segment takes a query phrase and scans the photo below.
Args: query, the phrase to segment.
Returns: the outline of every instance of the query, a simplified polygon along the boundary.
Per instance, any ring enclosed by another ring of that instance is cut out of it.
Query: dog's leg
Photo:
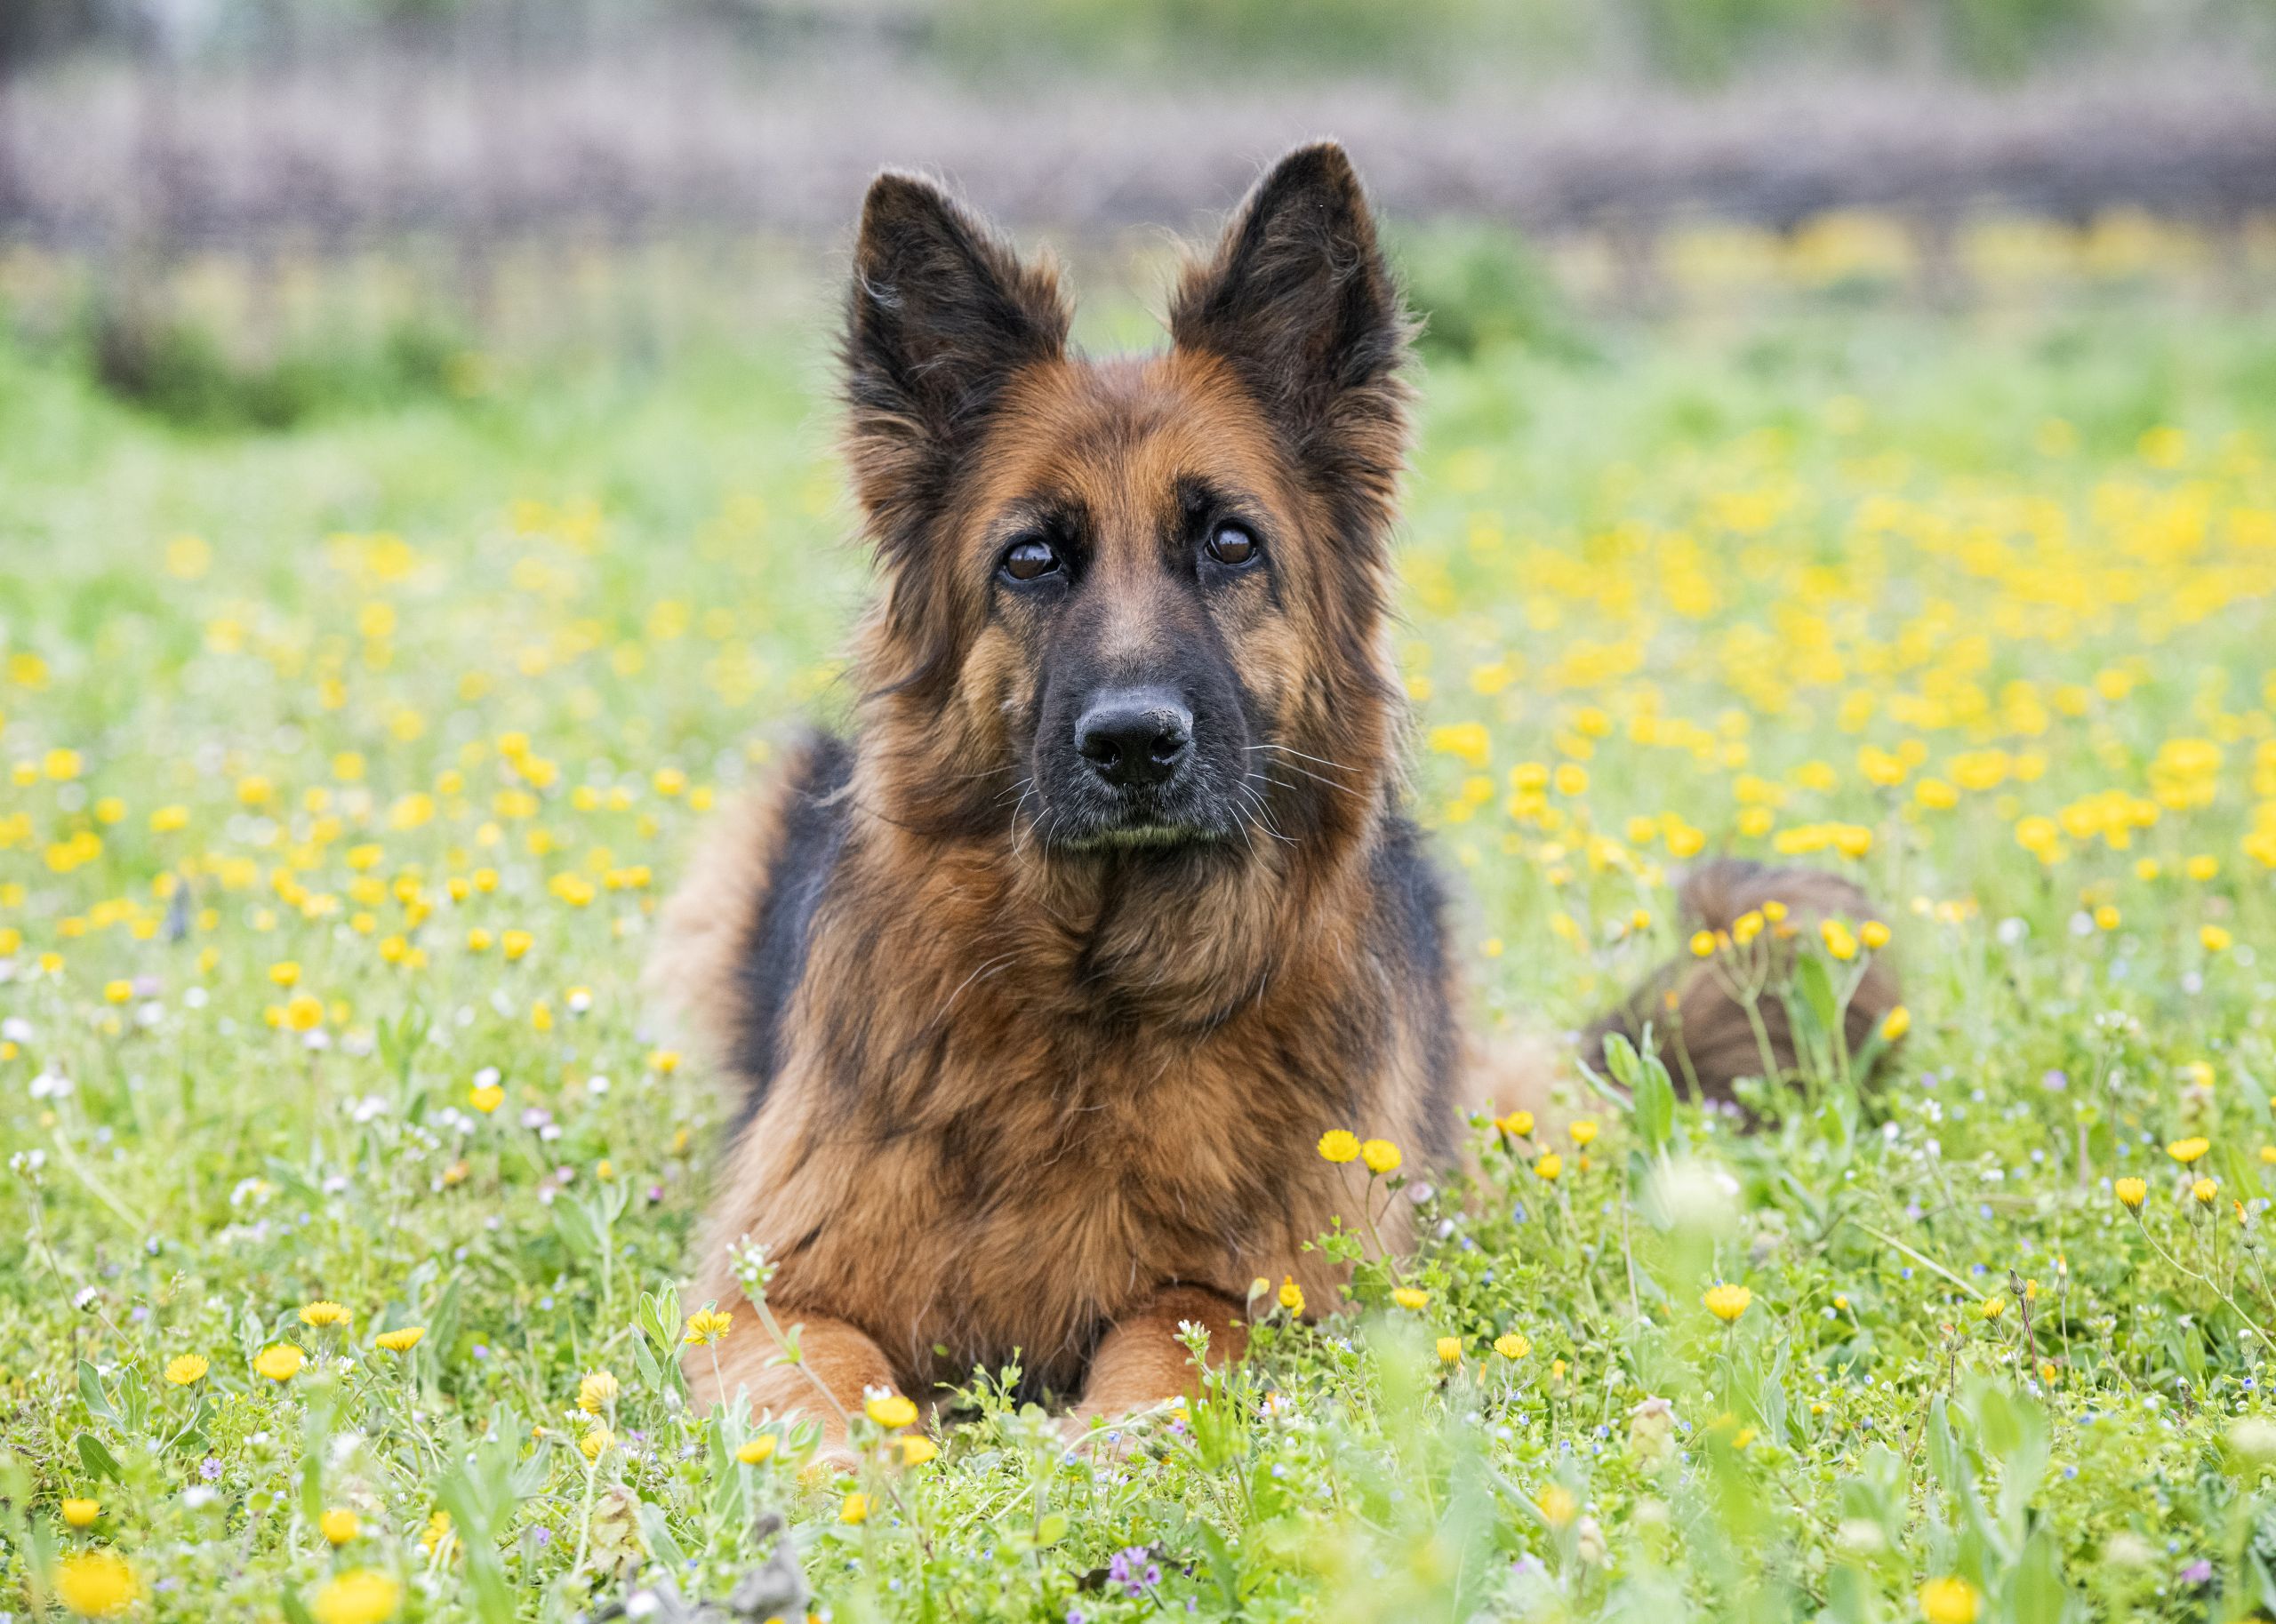
[[[784,1321],[797,1325],[800,1363],[778,1363],[779,1348],[741,1314],[743,1335],[712,1348],[689,1348],[682,1358],[682,1371],[699,1409],[707,1410],[743,1392],[755,1416],[801,1414],[820,1425],[819,1460],[848,1466],[855,1460],[848,1443],[846,1419],[862,1412],[866,1388],[896,1388],[894,1373],[884,1353],[868,1335],[852,1324],[817,1315],[783,1315]],[[716,1373],[710,1355],[718,1354]]]
[[[1081,1401],[1068,1419],[1069,1431],[1078,1439],[1095,1418],[1111,1420],[1174,1397],[1198,1396],[1200,1376],[1178,1334],[1181,1322],[1198,1323],[1209,1332],[1208,1358],[1213,1368],[1238,1360],[1246,1352],[1247,1338],[1239,1305],[1223,1294],[1203,1287],[1181,1285],[1161,1291],[1110,1327],[1095,1353]]]

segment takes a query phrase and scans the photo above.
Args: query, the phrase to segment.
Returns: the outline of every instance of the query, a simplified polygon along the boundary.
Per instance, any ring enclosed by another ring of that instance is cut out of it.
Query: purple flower
[[[2210,1581],[2214,1573],[2213,1564],[2208,1560],[2201,1559],[2183,1570],[2179,1577],[2183,1583],[2193,1586],[2205,1584]]]
[[[1110,1581],[1123,1585],[1131,1597],[1137,1597],[1160,1582],[1160,1569],[1151,1561],[1148,1547],[1134,1547],[1118,1553],[1109,1561]]]
[[[218,1458],[209,1456],[202,1460],[198,1468],[201,1477],[207,1482],[218,1481],[223,1474],[223,1466]]]

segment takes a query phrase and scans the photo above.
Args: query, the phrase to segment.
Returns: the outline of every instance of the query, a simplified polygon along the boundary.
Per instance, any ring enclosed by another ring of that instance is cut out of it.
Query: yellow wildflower
[[[168,1361],[164,1372],[164,1378],[170,1384],[180,1387],[189,1386],[203,1379],[210,1368],[209,1361],[197,1354],[182,1354]]]
[[[357,1569],[333,1576],[314,1595],[309,1609],[318,1624],[379,1624],[394,1616],[401,1602],[401,1587],[392,1576],[373,1569]]]
[[[709,1307],[687,1316],[684,1341],[693,1345],[710,1345],[723,1339],[732,1328],[733,1321],[731,1313]]]
[[[1284,1276],[1284,1280],[1278,1290],[1278,1300],[1281,1307],[1293,1315],[1301,1316],[1304,1310],[1305,1299],[1302,1290],[1294,1280],[1292,1276]]]
[[[1380,1139],[1370,1139],[1360,1146],[1360,1157],[1371,1173],[1380,1176],[1394,1172],[1401,1164],[1403,1158],[1398,1148],[1390,1140]]]
[[[911,1425],[917,1418],[918,1409],[914,1402],[904,1396],[889,1392],[870,1395],[864,1403],[864,1412],[877,1425],[893,1431]]]
[[[2170,1142],[2167,1147],[2168,1154],[2176,1161],[2184,1165],[2192,1164],[2202,1158],[2209,1149],[2209,1140],[2202,1136],[2192,1136]]]
[[[408,1353],[424,1336],[424,1326],[406,1326],[383,1332],[374,1339],[376,1345],[383,1349],[398,1354]]]
[[[337,1302],[323,1300],[309,1303],[299,1311],[299,1317],[308,1326],[319,1329],[349,1324],[352,1317],[351,1311]]]
[[[1711,1313],[1727,1324],[1734,1322],[1747,1310],[1752,1300],[1751,1291],[1743,1284],[1719,1284],[1704,1293],[1702,1301]]]
[[[1495,1351],[1504,1359],[1513,1361],[1523,1358],[1530,1350],[1531,1345],[1527,1338],[1516,1332],[1509,1332],[1496,1338],[1493,1345]]]
[[[1320,1156],[1332,1163],[1341,1164],[1353,1161],[1360,1153],[1360,1142],[1355,1134],[1347,1130],[1337,1129],[1323,1133],[1318,1143],[1318,1151]]]
[[[121,1556],[105,1548],[69,1553],[59,1565],[56,1580],[56,1596],[69,1611],[84,1618],[106,1619],[121,1615],[141,1592],[132,1569]]]
[[[301,1369],[305,1362],[304,1352],[293,1343],[278,1343],[263,1349],[253,1360],[253,1367],[258,1373],[277,1383],[287,1381]]]
[[[333,1507],[323,1511],[318,1522],[319,1531],[329,1543],[336,1548],[350,1543],[359,1535],[360,1522],[354,1510],[341,1507]]]
[[[61,1501],[60,1510],[64,1522],[72,1528],[83,1530],[92,1525],[100,1517],[100,1507],[99,1500],[92,1498],[66,1498]]]
[[[2146,1199],[2147,1185],[2145,1180],[2137,1177],[2125,1177],[2116,1180],[2112,1190],[2120,1203],[2130,1210],[2138,1210]]]
[[[1937,1579],[1921,1587],[1917,1597],[1924,1624],[1975,1624],[1981,1612],[1981,1596],[1972,1585],[1959,1577]]]
[[[757,1466],[771,1459],[776,1452],[779,1440],[776,1435],[770,1433],[761,1433],[748,1439],[736,1450],[736,1458],[742,1465]]]

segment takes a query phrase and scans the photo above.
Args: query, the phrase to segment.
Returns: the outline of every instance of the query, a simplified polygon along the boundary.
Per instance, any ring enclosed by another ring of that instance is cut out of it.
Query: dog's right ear
[[[981,221],[933,182],[915,175],[886,171],[871,182],[862,208],[843,346],[849,460],[878,542],[890,554],[904,548],[944,493],[959,455],[970,447],[1004,387],[1022,367],[1062,356],[1070,319],[1053,263],[1026,264]]]

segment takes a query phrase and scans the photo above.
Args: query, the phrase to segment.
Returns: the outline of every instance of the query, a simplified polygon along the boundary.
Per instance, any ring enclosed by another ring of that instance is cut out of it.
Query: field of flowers
[[[894,1402],[871,1405],[858,1476],[805,1469],[805,1439],[760,1417],[693,1414],[678,1358],[686,1340],[765,1335],[747,1313],[717,1326],[677,1292],[725,1106],[636,990],[655,908],[707,810],[760,771],[791,717],[846,709],[833,653],[862,590],[807,340],[761,359],[696,356],[659,380],[487,379],[466,398],[257,437],[185,437],[122,413],[64,374],[0,349],[0,1140],[10,1248],[0,1273],[0,1617],[379,1620],[625,1618],[984,1620],[1632,1618],[2225,1619],[2276,1614],[2276,1284],[2267,1245],[2276,1173],[2276,322],[2232,314],[2124,308],[1964,324],[1821,313],[1764,331],[1612,334],[1554,364],[1507,353],[1435,369],[1410,516],[1401,658],[1420,710],[1414,793],[1460,889],[1480,1026],[1571,1026],[1663,956],[1702,950],[1742,976],[1761,941],[1687,941],[1667,880],[1683,858],[1724,851],[1836,866],[1886,902],[1880,917],[1808,937],[1788,996],[1814,1028],[1873,953],[1902,960],[1909,1033],[1879,1086],[1831,1049],[1754,1100],[1752,1132],[1636,1066],[1633,1102],[1579,1082],[1554,1116],[1480,1124],[1478,1178],[1428,1180],[1411,1159],[1371,1188],[1425,1209],[1427,1244],[1301,1321],[1262,1289],[1251,1361],[1113,1454],[1073,1453],[982,1372],[932,1447]]]

